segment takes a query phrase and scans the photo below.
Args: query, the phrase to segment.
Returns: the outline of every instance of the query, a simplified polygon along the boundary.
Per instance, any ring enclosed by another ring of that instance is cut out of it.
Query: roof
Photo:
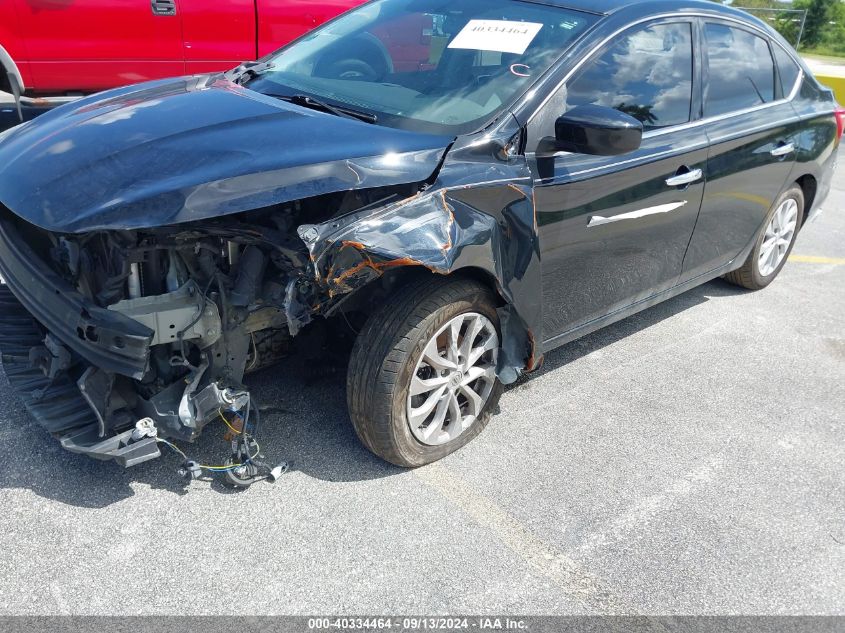
[[[653,10],[657,12],[664,12],[668,10],[675,10],[679,11],[700,9],[710,12],[715,12],[741,16],[749,18],[748,14],[710,0],[523,0],[525,1],[578,10],[603,15],[611,14],[621,9],[641,5],[643,11]]]
[[[568,8],[598,14],[606,15],[624,6],[638,2],[645,2],[649,0],[527,0],[525,1],[554,6],[564,8]]]

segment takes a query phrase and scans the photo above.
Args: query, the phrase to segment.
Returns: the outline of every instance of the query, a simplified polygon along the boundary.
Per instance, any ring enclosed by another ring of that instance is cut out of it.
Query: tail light
[[[837,138],[841,139],[845,130],[845,108],[838,106],[835,112],[835,115],[837,123]]]

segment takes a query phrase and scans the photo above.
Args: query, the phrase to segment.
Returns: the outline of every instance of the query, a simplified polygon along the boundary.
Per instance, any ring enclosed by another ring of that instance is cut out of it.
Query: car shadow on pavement
[[[752,291],[731,284],[721,279],[716,279],[633,315],[584,337],[571,342],[546,354],[543,366],[537,371],[529,375],[524,375],[513,387],[523,384],[533,378],[558,369],[580,358],[624,339],[633,334],[644,330],[684,311],[706,302],[711,299],[746,294]]]
[[[372,455],[359,443],[349,422],[346,406],[344,357],[333,353],[333,361],[323,367],[298,362],[293,358],[248,377],[247,382],[263,410],[260,433],[262,450],[269,463],[289,462],[291,469],[316,479],[333,482],[360,481],[390,476],[404,472]],[[0,425],[0,489],[18,488],[29,489],[39,496],[75,506],[94,508],[104,507],[133,496],[138,485],[179,495],[187,494],[192,486],[176,474],[182,458],[164,446],[162,457],[126,470],[112,462],[100,462],[64,451],[55,440],[32,420],[11,391],[4,377],[0,383],[0,406],[6,414]],[[713,298],[726,297],[748,292],[719,280],[704,285],[549,353],[539,375],[562,369],[569,363]],[[191,458],[206,463],[218,463],[227,457],[228,443],[223,440],[223,428],[208,427],[197,443],[181,445]],[[223,493],[239,493],[216,480],[210,489]],[[525,377],[515,387],[532,378]]]

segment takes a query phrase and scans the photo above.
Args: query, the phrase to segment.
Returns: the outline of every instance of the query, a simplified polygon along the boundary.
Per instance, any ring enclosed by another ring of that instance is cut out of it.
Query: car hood
[[[337,191],[420,182],[432,176],[453,139],[388,128],[298,107],[239,86],[213,75],[159,81],[106,92],[55,109],[0,136],[0,202],[25,220],[54,232],[82,232],[100,229],[136,229],[200,220]]]

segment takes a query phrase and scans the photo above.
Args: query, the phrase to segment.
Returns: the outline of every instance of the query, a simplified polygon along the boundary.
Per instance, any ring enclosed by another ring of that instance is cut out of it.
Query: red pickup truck
[[[0,90],[11,91],[10,73],[28,96],[66,97],[163,77],[225,70],[243,61],[261,57],[350,8],[362,4],[364,0],[0,0]]]

